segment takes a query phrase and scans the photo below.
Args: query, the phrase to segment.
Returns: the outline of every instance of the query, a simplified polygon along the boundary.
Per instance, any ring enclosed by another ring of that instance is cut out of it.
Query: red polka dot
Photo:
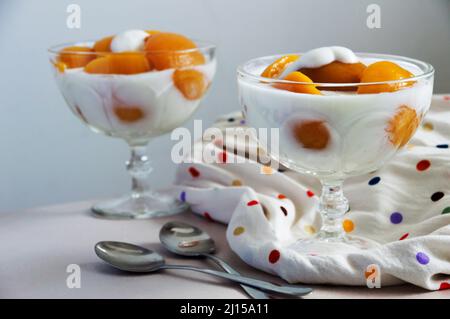
[[[188,169],[189,173],[193,176],[192,177],[196,178],[199,177],[200,173],[195,167],[191,167]]]
[[[450,289],[450,283],[446,282],[442,282],[440,285],[439,290],[443,290]]]
[[[399,240],[403,240],[407,238],[409,235],[409,233],[406,233],[400,237]]]
[[[450,101],[450,95],[447,95],[442,98],[446,101]]]
[[[274,264],[275,263],[279,260],[280,256],[280,252],[277,250],[275,249],[271,251],[268,258],[270,263]]]
[[[254,206],[259,204],[260,203],[256,200],[251,200],[253,201],[249,201],[247,204],[247,206]]]
[[[285,195],[281,194],[279,194],[278,197],[278,199],[284,199],[287,197]]]
[[[227,161],[227,153],[225,152],[220,152],[218,155],[218,159],[219,163],[226,163]]]
[[[428,169],[431,165],[431,164],[429,160],[422,160],[417,163],[416,168],[419,171],[424,171]]]
[[[203,215],[206,219],[210,221],[214,221],[210,214],[208,212],[204,212]]]
[[[310,190],[308,190],[306,194],[307,194],[308,197],[313,197],[315,195],[314,192],[313,192]]]

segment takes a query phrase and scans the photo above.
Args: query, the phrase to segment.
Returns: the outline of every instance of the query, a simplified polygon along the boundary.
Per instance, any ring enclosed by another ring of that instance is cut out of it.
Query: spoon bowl
[[[162,244],[170,251],[176,254],[186,256],[202,256],[205,254],[212,254],[215,250],[215,244],[212,238],[204,231],[194,226],[178,221],[173,221],[165,224],[160,230],[159,237]]]
[[[146,248],[128,243],[111,241],[103,241],[95,244],[95,251],[97,256],[112,266],[121,270],[131,272],[151,272],[160,270],[165,265],[165,261],[163,257],[157,253]]]

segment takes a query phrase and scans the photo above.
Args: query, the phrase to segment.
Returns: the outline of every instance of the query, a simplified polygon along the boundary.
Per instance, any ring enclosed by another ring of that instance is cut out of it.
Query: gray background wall
[[[129,181],[123,165],[129,154],[124,142],[92,133],[69,112],[53,81],[45,49],[53,44],[69,41],[97,38],[131,28],[158,29],[182,33],[192,37],[213,41],[219,45],[219,65],[216,78],[209,95],[194,117],[204,119],[204,125],[210,124],[218,114],[238,109],[235,76],[236,65],[252,57],[285,52],[303,51],[320,46],[336,44],[350,47],[354,50],[397,54],[425,60],[433,64],[437,70],[435,92],[450,92],[450,0],[316,0],[312,1],[290,0],[132,0],[122,1],[100,0],[0,0],[0,147],[0,212],[19,208],[113,195],[129,190]],[[168,160],[172,143],[167,135],[154,140],[149,147],[149,154],[157,168],[151,177],[155,186],[169,185],[173,178],[175,166]],[[67,29],[66,24],[66,6],[71,3],[80,4],[82,11],[81,29]],[[381,29],[366,28],[366,8],[371,2],[381,5]]]

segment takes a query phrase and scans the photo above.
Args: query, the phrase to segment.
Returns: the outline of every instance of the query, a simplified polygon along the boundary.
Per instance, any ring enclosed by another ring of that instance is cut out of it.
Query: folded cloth
[[[350,210],[345,214],[343,225],[346,232],[375,241],[377,246],[366,250],[334,249],[332,245],[319,246],[313,251],[306,251],[294,243],[300,238],[307,238],[320,229],[321,221],[317,208],[320,185],[316,178],[296,173],[283,167],[277,170],[261,164],[257,160],[236,164],[236,156],[241,156],[237,150],[245,143],[238,140],[230,149],[227,145],[231,133],[226,128],[236,128],[246,124],[240,112],[220,118],[213,126],[227,132],[223,140],[199,141],[194,144],[194,151],[186,163],[181,164],[177,172],[176,189],[180,195],[180,199],[189,203],[193,211],[211,220],[227,223],[227,239],[232,250],[251,266],[279,276],[291,283],[297,282],[319,284],[367,285],[368,265],[377,264],[381,286],[393,285],[407,282],[431,290],[450,288],[450,150],[448,144],[450,140],[450,95],[435,95],[429,112],[411,142],[382,168],[375,172],[346,180],[344,190],[350,204]],[[218,160],[214,163],[206,163],[200,149],[213,152]],[[245,157],[261,151],[254,142],[244,150]]]

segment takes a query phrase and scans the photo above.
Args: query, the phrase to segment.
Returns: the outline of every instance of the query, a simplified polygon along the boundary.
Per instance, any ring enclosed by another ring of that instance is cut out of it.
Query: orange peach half
[[[319,95],[323,94],[316,87],[315,85],[311,84],[305,84],[285,83],[277,83],[273,86],[281,90],[285,90],[297,93],[302,93]],[[287,75],[284,79],[285,80],[296,82],[313,83],[311,79],[299,71],[295,71]]]
[[[208,85],[207,81],[204,76],[202,72],[192,69],[176,69],[173,74],[173,81],[175,86],[182,94],[186,99],[191,100],[195,100],[199,99],[203,96],[207,89]]]
[[[380,61],[372,64],[367,67],[362,74],[361,83],[378,82],[407,79],[415,75],[395,63],[388,61]],[[369,94],[387,92],[393,92],[405,87],[411,86],[416,82],[412,81],[404,81],[404,82],[388,84],[378,84],[358,86],[357,94]]]
[[[298,55],[290,54],[291,55],[286,55],[276,60],[267,67],[265,69],[260,76],[264,77],[271,78],[276,78],[281,75],[282,71],[283,72],[287,65],[297,60],[299,57]]]
[[[160,70],[198,65],[206,63],[203,55],[200,51],[184,52],[176,52],[179,51],[195,49],[198,48],[193,41],[182,35],[174,33],[161,32],[157,32],[148,37],[146,41],[145,48],[149,62],[155,69]]]
[[[85,68],[85,72],[93,74],[121,74],[128,75],[142,73],[150,71],[151,67],[146,58],[144,54],[133,52],[125,52],[121,53],[110,54],[106,56],[98,58],[90,62]]]
[[[95,59],[95,54],[88,54],[94,51],[90,47],[76,46],[71,46],[62,49],[59,54],[58,58],[58,62],[64,63],[65,67],[70,68],[78,68],[86,66],[90,62]]]

